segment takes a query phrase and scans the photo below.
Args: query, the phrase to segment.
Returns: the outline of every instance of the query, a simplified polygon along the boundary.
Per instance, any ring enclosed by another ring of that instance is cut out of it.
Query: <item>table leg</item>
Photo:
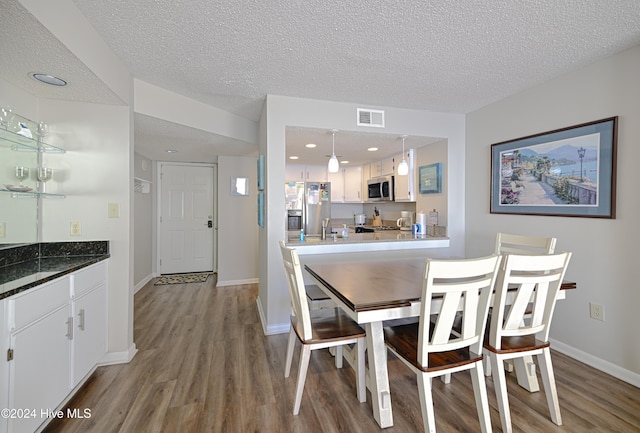
[[[536,374],[535,367],[532,355],[520,358],[516,358],[512,360],[516,373],[518,384],[522,387],[530,392],[538,392],[540,389]]]
[[[392,413],[390,391],[386,358],[386,347],[384,343],[384,338],[382,322],[366,323],[366,331],[368,359],[370,389],[372,397],[373,415],[381,428],[393,427],[393,417]]]

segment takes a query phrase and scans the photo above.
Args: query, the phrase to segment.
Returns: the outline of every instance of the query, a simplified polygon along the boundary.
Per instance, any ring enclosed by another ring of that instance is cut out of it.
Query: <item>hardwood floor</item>
[[[347,366],[338,371],[327,350],[313,351],[299,416],[292,415],[299,345],[294,358],[291,377],[285,380],[284,369],[287,335],[264,336],[256,308],[257,284],[215,288],[211,277],[207,283],[155,286],[151,282],[136,294],[134,336],[139,352],[129,364],[100,367],[66,406],[72,409],[91,409],[91,418],[54,420],[45,428],[46,433],[63,432],[135,433],[144,432],[174,433],[209,432],[364,432],[381,431],[372,416],[371,399],[362,404],[357,402],[353,370]],[[543,392],[531,394],[519,387],[511,374],[508,383],[514,432],[640,432],[640,390],[554,351],[553,360],[564,426],[557,426],[551,422]],[[434,381],[436,423],[439,433],[479,431],[469,373],[454,374],[449,385]],[[395,427],[383,430],[390,433],[423,431],[415,377],[400,361],[390,356],[388,361]],[[493,430],[501,431],[492,380],[488,378],[487,383]]]

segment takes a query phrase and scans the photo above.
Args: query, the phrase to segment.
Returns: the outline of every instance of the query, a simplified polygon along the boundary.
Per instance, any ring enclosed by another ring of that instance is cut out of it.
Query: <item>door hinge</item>
[[[9,348],[7,351],[7,361],[12,361],[14,358],[14,353],[13,349]]]

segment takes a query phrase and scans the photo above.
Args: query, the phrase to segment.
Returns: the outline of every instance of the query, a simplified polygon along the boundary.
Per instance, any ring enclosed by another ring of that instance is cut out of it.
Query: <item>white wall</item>
[[[278,242],[286,236],[283,222],[284,196],[281,188],[285,179],[285,127],[290,126],[307,127],[371,132],[371,128],[356,127],[356,108],[369,108],[386,110],[384,133],[439,137],[448,140],[447,159],[450,173],[457,173],[448,177],[448,227],[452,245],[445,252],[451,255],[462,255],[464,250],[464,183],[465,121],[462,115],[383,107],[373,107],[356,104],[268,95],[262,115],[260,127],[260,152],[266,155],[266,201],[267,205],[265,229],[260,231],[260,285],[258,301],[264,328],[266,333],[282,332],[288,330],[289,316],[289,301]]]
[[[156,192],[153,178],[152,167],[155,165],[149,159],[142,155],[134,153],[134,176],[151,182],[149,193],[143,193],[137,192],[133,193],[134,207],[134,271],[133,280],[135,289],[138,290],[153,277],[153,229],[154,225],[153,198]]]
[[[498,231],[558,237],[557,249],[574,252],[566,278],[577,282],[578,290],[570,291],[566,300],[558,303],[551,334],[556,343],[553,347],[640,386],[640,345],[637,332],[640,327],[638,278],[635,269],[639,234],[637,216],[640,212],[636,176],[640,153],[638,142],[640,135],[640,45],[625,52],[543,84],[469,114],[467,118],[466,181],[466,252],[471,255],[488,253],[493,249],[495,236]],[[617,171],[617,219],[603,219],[489,214],[490,144],[604,118],[619,115]],[[589,319],[589,301],[605,305],[605,322]]]
[[[218,209],[218,286],[252,283],[256,283],[258,278],[258,236],[257,213],[257,163],[255,157],[244,157],[218,156],[218,177],[217,181]],[[247,177],[249,181],[249,196],[244,196],[231,195],[231,177]]]

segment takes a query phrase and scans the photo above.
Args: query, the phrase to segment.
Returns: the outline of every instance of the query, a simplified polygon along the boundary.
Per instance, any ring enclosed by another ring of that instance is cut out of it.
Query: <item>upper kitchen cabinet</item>
[[[345,202],[353,202],[360,203],[364,201],[364,198],[362,193],[363,179],[363,168],[359,166],[354,167],[348,167],[344,168],[344,180]]]
[[[328,173],[328,180],[331,184],[331,203],[344,203],[344,189],[345,185],[344,178],[344,169],[342,168],[336,173]]]
[[[381,176],[393,175],[394,167],[394,158],[390,157],[382,160],[374,162],[370,164],[370,178],[373,178]]]
[[[317,166],[308,166],[296,164],[287,164],[285,169],[286,181],[328,181],[327,172],[327,165]]]
[[[332,193],[331,198],[332,203],[362,203],[363,201],[362,189],[363,181],[362,175],[363,169],[359,166],[341,168],[339,172],[335,173],[329,173],[328,179],[331,184]]]
[[[413,202],[416,200],[415,193],[415,177],[414,154],[414,149],[408,149],[405,154],[405,158],[409,168],[409,171],[407,175],[398,175],[398,167],[402,159],[402,154],[400,154],[395,157],[394,175],[394,196],[396,202]]]

